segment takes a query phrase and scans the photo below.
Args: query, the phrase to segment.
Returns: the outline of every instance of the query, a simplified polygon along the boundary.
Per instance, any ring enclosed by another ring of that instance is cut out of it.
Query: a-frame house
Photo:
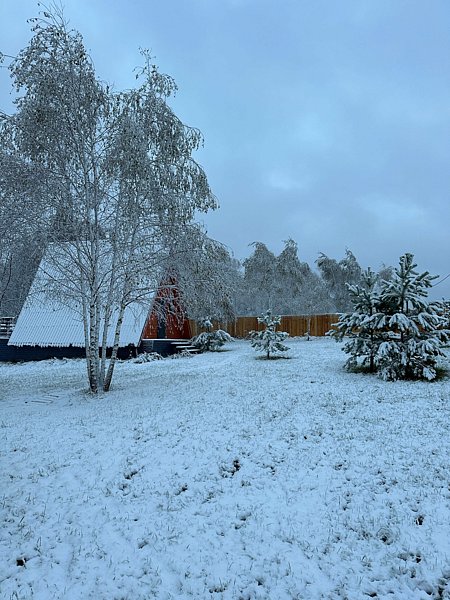
[[[64,303],[57,298],[42,290],[40,275],[45,268],[45,255],[15,325],[8,319],[8,327],[0,328],[0,361],[21,361],[40,360],[52,358],[81,357],[85,355],[85,342],[83,324],[80,313],[75,303]],[[187,346],[186,342],[191,336],[190,326],[183,309],[175,277],[171,275],[164,279],[146,305],[139,303],[132,304],[126,309],[121,330],[118,357],[123,358],[135,356],[139,353],[153,351],[165,355],[173,353]],[[114,321],[108,340],[108,348],[113,345]]]

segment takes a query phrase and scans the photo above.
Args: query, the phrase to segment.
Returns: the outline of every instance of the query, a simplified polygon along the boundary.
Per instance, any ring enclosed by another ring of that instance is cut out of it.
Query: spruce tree
[[[380,376],[385,380],[408,379],[424,379],[431,380],[436,377],[436,368],[440,358],[445,358],[443,347],[449,338],[449,332],[445,328],[446,323],[438,302],[427,302],[428,289],[432,287],[432,281],[438,276],[431,276],[428,271],[419,274],[416,270],[417,265],[412,254],[408,253],[400,258],[399,267],[395,269],[391,281],[386,282],[382,294],[382,301],[387,311],[386,325],[389,333],[388,339],[381,344],[377,352],[376,361]]]
[[[362,285],[348,285],[348,291],[353,307],[353,312],[341,314],[338,322],[330,335],[339,341],[347,338],[342,350],[351,355],[345,365],[347,369],[352,370],[359,366],[366,368],[373,373],[376,369],[375,359],[380,345],[385,339],[387,334],[384,330],[386,323],[386,316],[383,312],[379,276],[369,268],[361,276]]]
[[[442,305],[437,302],[427,302],[428,291],[435,277],[426,272],[418,274],[412,253],[400,256],[399,267],[394,270],[389,280],[382,280],[369,269],[363,275],[363,285],[349,285],[348,289],[353,305],[353,311],[341,315],[335,328],[330,334],[338,340],[348,338],[344,346],[343,350],[351,355],[345,366],[350,369],[359,366],[367,367],[369,371],[376,371],[384,380],[411,379],[434,379],[439,360],[445,357],[443,346],[449,339],[449,333],[446,328],[446,320],[442,313]]]
[[[265,314],[258,318],[258,322],[264,325],[265,329],[261,331],[253,331],[249,332],[252,347],[257,351],[265,352],[267,360],[269,359],[271,354],[278,352],[284,352],[290,349],[282,343],[289,335],[287,332],[282,332],[276,331],[277,325],[281,324],[281,317],[272,315],[271,310],[267,310]]]

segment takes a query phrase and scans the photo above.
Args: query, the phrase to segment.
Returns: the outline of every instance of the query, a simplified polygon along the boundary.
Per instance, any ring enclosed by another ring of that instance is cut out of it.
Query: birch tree
[[[117,93],[97,78],[91,58],[87,55],[80,33],[69,29],[62,14],[55,12],[33,20],[33,35],[29,45],[10,63],[11,76],[17,93],[15,114],[2,118],[2,132],[9,141],[8,152],[28,164],[43,171],[45,183],[53,198],[46,211],[47,223],[59,223],[50,239],[65,239],[71,243],[59,244],[54,261],[54,272],[61,271],[53,282],[60,282],[59,295],[69,303],[78,302],[83,317],[88,377],[91,391],[109,390],[117,356],[124,313],[131,304],[148,301],[168,263],[170,241],[180,235],[193,219],[195,211],[206,211],[216,207],[216,201],[209,187],[205,173],[191,155],[203,142],[200,131],[182,124],[167,102],[177,88],[172,78],[159,72],[147,53],[143,53],[143,67],[137,75],[137,88]],[[106,344],[111,327],[115,330],[111,358],[107,361]]]
[[[185,235],[179,237],[176,244],[172,251],[172,260],[185,310],[191,319],[199,320],[208,315],[213,319],[221,321],[231,321],[236,317],[235,300],[236,289],[240,287],[242,278],[238,268],[238,263],[233,259],[225,246],[219,242],[208,237],[198,225],[193,225],[185,230]]]
[[[275,292],[276,264],[276,257],[267,247],[263,242],[253,242],[254,250],[252,255],[243,261],[244,270],[244,280],[243,284],[244,294],[244,301],[242,302],[245,314],[261,313],[268,307],[273,307]]]
[[[335,308],[323,280],[309,266],[306,262],[300,262],[298,255],[298,245],[293,239],[289,239],[285,242],[285,247],[279,256],[275,256],[263,243],[257,242],[253,244],[255,248],[253,254],[243,262],[245,271],[243,280],[239,289],[237,305],[239,314],[251,315],[263,312],[265,307],[270,306],[279,313],[284,315],[315,314],[334,311]]]
[[[293,239],[288,239],[285,243],[285,247],[276,260],[276,288],[275,299],[273,304],[277,311],[282,314],[302,315],[317,314],[332,310],[333,306],[322,280],[309,266],[307,262],[301,262],[298,256],[298,245]]]
[[[358,285],[361,281],[362,270],[353,253],[347,249],[345,257],[339,261],[331,258],[322,253],[319,256],[316,262],[331,299],[335,306],[335,310],[339,312],[350,310],[352,306],[352,301],[349,293],[347,284],[352,285]]]

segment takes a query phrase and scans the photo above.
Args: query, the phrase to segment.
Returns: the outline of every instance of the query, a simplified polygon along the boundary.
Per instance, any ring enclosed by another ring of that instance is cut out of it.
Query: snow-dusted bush
[[[171,354],[166,358],[170,359],[175,360],[183,358],[193,358],[194,354],[190,352],[184,349],[180,351],[173,354]]]
[[[162,360],[163,358],[161,355],[156,352],[145,352],[140,354],[135,358],[133,362],[140,364],[151,362],[158,360]]]
[[[286,332],[280,332],[275,330],[281,321],[281,317],[272,315],[271,311],[268,309],[262,317],[258,317],[258,322],[265,325],[265,329],[261,331],[253,331],[249,332],[252,347],[257,351],[265,352],[267,360],[269,359],[271,354],[279,352],[284,352],[290,349],[282,343],[290,335]]]
[[[400,258],[399,264],[388,281],[379,282],[374,274],[369,270],[364,273],[363,286],[349,286],[354,308],[353,312],[340,315],[338,324],[331,335],[339,340],[348,337],[343,349],[350,355],[345,367],[353,368],[359,365],[366,366],[371,371],[376,371],[384,380],[409,379],[434,379],[439,360],[445,357],[443,346],[450,339],[440,303],[425,301],[434,278],[427,272],[420,274],[415,270],[417,266],[414,262],[412,254],[407,253]]]
[[[199,321],[199,325],[206,330],[191,339],[191,344],[202,352],[211,351],[218,351],[225,343],[234,341],[231,335],[225,331],[220,329],[216,330],[213,330],[213,324],[210,317],[207,317]]]
[[[202,352],[207,351],[217,351],[227,342],[234,341],[232,337],[228,333],[223,330],[219,330],[208,332],[203,332],[193,338],[191,343]]]

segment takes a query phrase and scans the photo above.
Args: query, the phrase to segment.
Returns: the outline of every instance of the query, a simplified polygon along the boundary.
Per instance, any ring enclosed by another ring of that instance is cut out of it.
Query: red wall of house
[[[170,339],[189,339],[191,336],[189,322],[184,313],[181,303],[178,290],[176,288],[176,282],[174,278],[170,278],[167,283],[159,288],[154,301],[153,308],[144,327],[142,334],[142,339],[154,339],[158,338],[158,317],[156,307],[159,303],[164,302],[165,310],[165,338]]]

